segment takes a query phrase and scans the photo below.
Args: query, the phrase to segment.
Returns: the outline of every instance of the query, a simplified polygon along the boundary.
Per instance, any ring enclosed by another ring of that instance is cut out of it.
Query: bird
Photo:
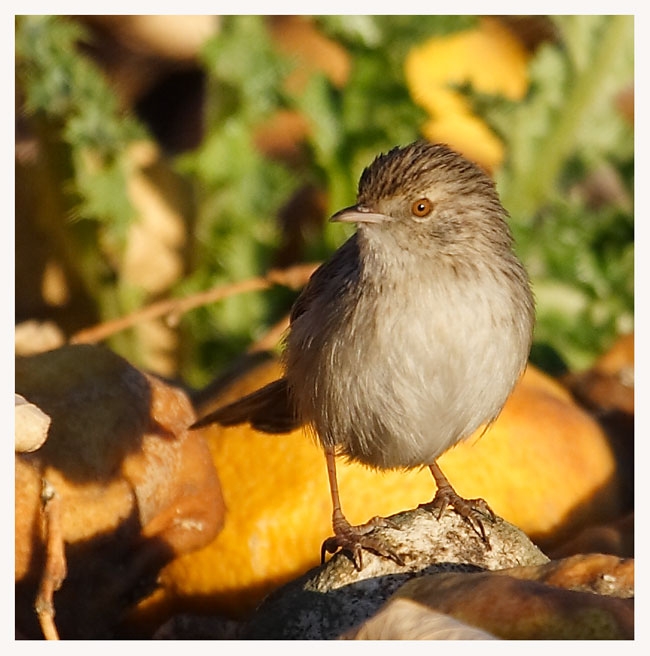
[[[292,307],[282,355],[283,377],[199,419],[191,428],[217,423],[225,426],[246,423],[266,433],[283,433],[305,425],[324,450],[331,496],[333,535],[323,542],[320,559],[343,550],[361,570],[365,550],[404,564],[401,556],[386,546],[373,529],[394,524],[386,518],[374,517],[363,524],[351,525],[345,517],[339,497],[336,462],[338,456],[379,470],[429,468],[437,488],[432,501],[420,505],[439,517],[451,507],[487,542],[484,520],[496,518],[485,499],[465,499],[458,495],[436,462],[451,447],[494,422],[527,365],[535,321],[535,304],[528,273],[515,253],[512,233],[494,182],[484,170],[445,144],[419,140],[378,155],[360,174],[356,203],[333,214],[329,221],[356,225],[356,231],[314,272]]]

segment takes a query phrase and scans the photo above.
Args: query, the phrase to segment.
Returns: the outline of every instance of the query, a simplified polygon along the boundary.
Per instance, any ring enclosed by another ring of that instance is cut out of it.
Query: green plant
[[[281,239],[278,216],[297,191],[311,184],[326,198],[325,215],[353,202],[359,173],[377,153],[419,137],[426,114],[410,96],[403,65],[410,50],[429,39],[476,28],[481,23],[473,16],[403,16],[318,16],[311,19],[320,30],[346,50],[351,67],[345,84],[335,83],[315,69],[299,92],[285,82],[298,63],[277,47],[264,16],[225,16],[218,33],[205,44],[200,63],[206,78],[205,127],[202,144],[172,161],[173,173],[193,185],[196,212],[186,223],[190,239],[189,274],[178,281],[172,293],[178,297],[264,273],[272,266]],[[545,41],[529,56],[529,92],[520,102],[478,93],[468,85],[458,89],[472,102],[473,111],[500,137],[507,157],[494,175],[505,206],[510,212],[518,251],[530,271],[539,306],[534,361],[550,370],[549,349],[570,368],[584,368],[621,332],[632,330],[634,306],[633,129],[617,108],[617,94],[633,83],[633,18],[628,16],[552,16],[557,41]],[[88,294],[96,301],[99,319],[108,320],[138,308],[144,295],[122,280],[122,262],[129,226],[138,219],[129,200],[126,182],[130,171],[129,144],[146,135],[146,128],[118,106],[115,93],[83,46],[91,38],[73,18],[19,15],[16,20],[16,78],[20,115],[40,141],[42,165],[37,183],[47,190],[49,220]],[[184,315],[180,328],[184,345],[179,374],[194,385],[205,384],[288,311],[296,292],[276,288],[235,296]],[[280,109],[299,113],[308,125],[298,163],[265,156],[256,143],[257,130]],[[346,238],[345,227],[324,222],[321,230],[308,232],[302,259],[323,259]],[[112,340],[110,345],[137,362],[137,347],[126,333]]]

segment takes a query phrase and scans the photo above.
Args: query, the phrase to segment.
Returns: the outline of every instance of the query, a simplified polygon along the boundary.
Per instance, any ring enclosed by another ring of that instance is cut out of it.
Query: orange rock
[[[567,589],[623,598],[634,598],[634,559],[628,558],[619,558],[615,556],[598,553],[576,555],[551,561],[540,565],[511,568],[500,570],[499,574],[527,580],[534,580],[553,586]]]
[[[47,442],[35,452],[16,454],[16,529],[15,533],[16,619],[20,632],[29,637],[41,637],[32,607],[42,573],[45,550],[41,528],[40,494],[45,481],[53,489],[61,509],[59,530],[66,545],[67,576],[54,598],[57,626],[61,637],[107,637],[119,622],[122,612],[151,586],[159,569],[174,557],[205,545],[217,535],[223,521],[223,502],[215,469],[202,436],[186,430],[195,415],[185,393],[141,372],[107,349],[79,344],[16,360],[16,390],[37,404],[52,420]]]
[[[270,591],[318,563],[321,542],[331,534],[331,506],[323,452],[303,429],[286,435],[266,435],[244,425],[226,429],[216,426],[204,429],[220,477],[229,514],[223,531],[210,545],[192,554],[180,557],[161,571],[159,592],[139,606],[137,618],[161,618],[174,612],[193,611],[220,613],[232,617],[244,617]],[[614,516],[618,510],[615,463],[606,438],[597,423],[575,404],[564,387],[530,366],[498,420],[482,437],[473,437],[441,457],[440,466],[462,495],[484,497],[496,512],[525,531],[535,540],[548,543],[601,518]],[[342,508],[351,522],[362,522],[374,515],[389,515],[431,500],[436,489],[428,470],[380,472],[341,461],[339,473]],[[234,383],[214,405],[220,405],[259,387],[280,374],[277,363],[266,363]]]

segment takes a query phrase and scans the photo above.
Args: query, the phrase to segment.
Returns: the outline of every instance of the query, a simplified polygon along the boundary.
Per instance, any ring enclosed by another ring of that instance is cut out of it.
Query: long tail
[[[269,433],[286,433],[298,428],[302,423],[298,418],[291,402],[286,379],[282,378],[268,384],[256,391],[214,411],[193,424],[189,429],[197,429],[215,423],[225,426],[230,426],[249,422],[255,429]]]

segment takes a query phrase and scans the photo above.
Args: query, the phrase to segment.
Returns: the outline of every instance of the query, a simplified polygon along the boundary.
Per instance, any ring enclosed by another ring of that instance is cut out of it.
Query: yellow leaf
[[[522,43],[505,27],[495,19],[483,18],[478,28],[432,39],[410,51],[405,63],[405,74],[411,95],[432,117],[425,127],[425,136],[447,143],[490,170],[500,164],[503,154],[499,140],[480,119],[472,114],[468,101],[454,86],[469,84],[476,92],[502,96],[512,100],[522,99],[528,87],[527,52]]]
[[[469,113],[463,114],[458,113],[444,116],[437,120],[428,120],[422,127],[423,136],[431,142],[448,144],[469,159],[478,163],[488,171],[494,171],[502,162],[504,155],[504,146],[500,140],[481,119]]]

